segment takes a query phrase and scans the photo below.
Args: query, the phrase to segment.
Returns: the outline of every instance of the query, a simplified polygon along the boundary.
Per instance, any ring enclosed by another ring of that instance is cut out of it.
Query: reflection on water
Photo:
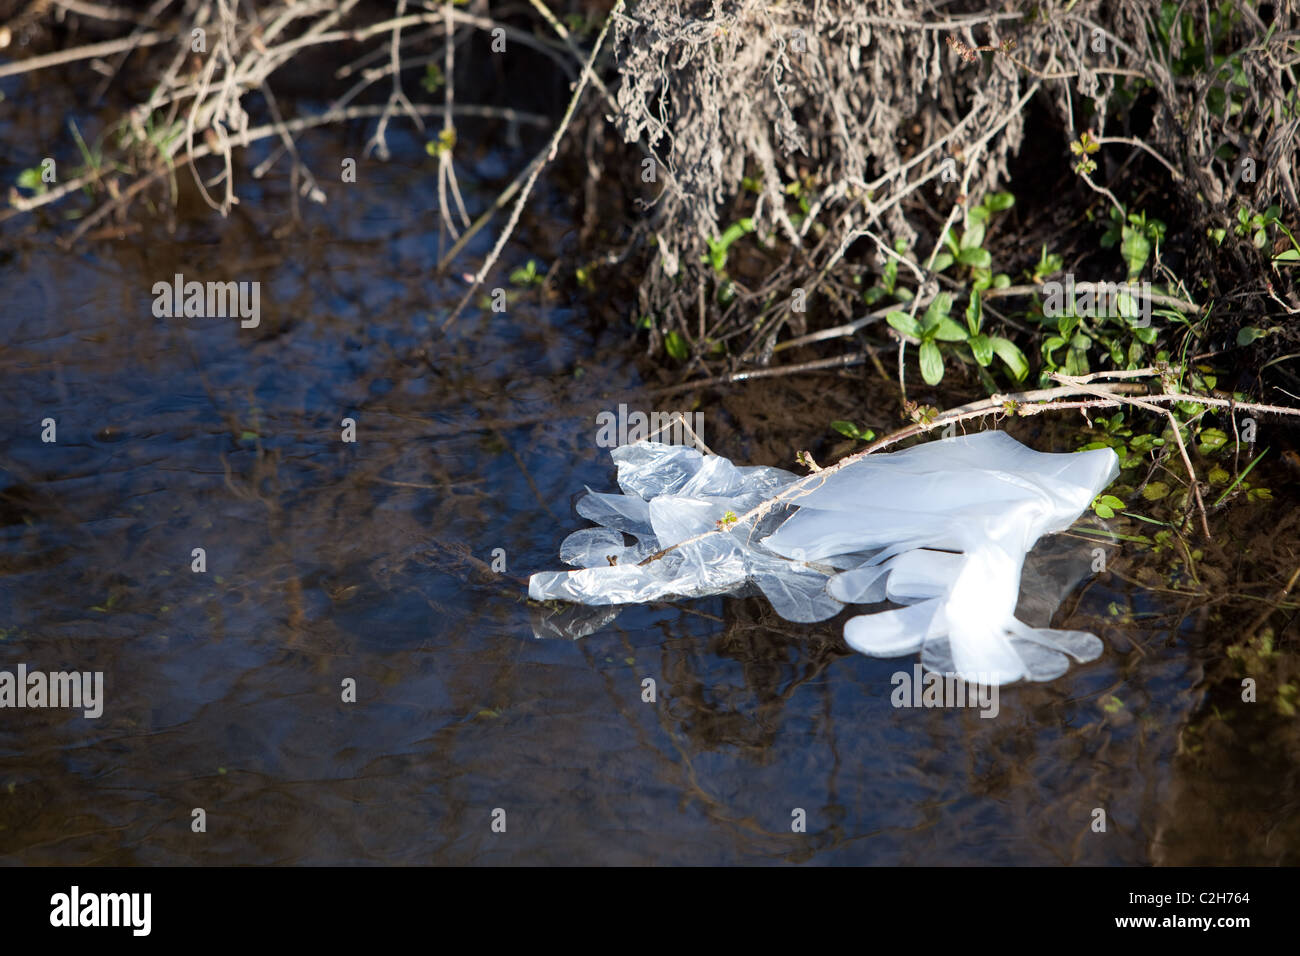
[[[464,292],[456,280],[430,276],[439,251],[433,176],[397,162],[369,167],[362,187],[339,191],[281,239],[267,210],[288,208],[273,183],[221,226],[205,217],[68,253],[18,237],[0,272],[6,292],[0,362],[0,669],[103,670],[108,704],[98,721],[56,710],[0,710],[0,858],[13,863],[87,863],[1130,863],[1149,862],[1180,726],[1197,707],[1201,662],[1182,632],[1110,625],[1108,603],[1153,613],[1150,596],[1094,582],[1073,595],[1059,624],[1098,630],[1108,654],[1048,685],[1004,689],[995,721],[970,711],[893,709],[890,675],[914,664],[849,654],[836,621],[806,628],[781,621],[756,597],[598,611],[575,641],[572,621],[525,603],[524,578],[556,564],[558,542],[579,524],[569,505],[574,492],[613,484],[589,408],[639,398],[625,331],[587,321],[579,304],[522,296],[503,314],[468,315],[444,337],[431,320]],[[154,319],[151,287],[179,272],[190,278],[261,282],[261,325],[241,330],[237,319]],[[558,202],[541,203],[548,225],[526,218],[511,255],[552,258]],[[777,444],[792,448],[826,423],[791,414]],[[734,441],[716,450],[749,463],[779,464]],[[495,195],[462,176],[478,209]],[[1090,831],[1095,807],[1109,816],[1105,835]],[[340,441],[344,418],[356,421],[357,443]],[[57,423],[57,444],[40,441],[45,418]],[[206,811],[207,833],[191,832],[193,809]],[[491,832],[493,809],[506,810],[506,833]],[[195,548],[205,549],[206,573],[191,571]],[[657,702],[642,701],[645,679],[655,680]],[[341,701],[346,680],[355,681],[357,703]],[[790,832],[801,808],[808,832]]]

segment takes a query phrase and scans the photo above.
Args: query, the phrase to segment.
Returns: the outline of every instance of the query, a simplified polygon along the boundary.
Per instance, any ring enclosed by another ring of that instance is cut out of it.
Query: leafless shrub
[[[117,38],[0,65],[1,76],[91,61],[110,83],[126,63],[153,79],[152,93],[118,122],[120,153],[37,196],[12,195],[0,218],[22,214],[91,187],[102,204],[78,222],[71,240],[128,207],[145,190],[185,172],[223,216],[237,200],[235,151],[258,139],[275,137],[280,145],[253,175],[287,161],[299,197],[325,198],[294,140],[303,130],[361,117],[374,122],[367,152],[383,159],[391,123],[433,124],[442,225],[452,243],[437,267],[447,268],[473,234],[511,204],[495,248],[502,247],[543,165],[555,156],[565,131],[577,130],[591,179],[603,175],[609,158],[591,149],[606,120],[654,160],[652,184],[630,174],[648,214],[605,262],[641,255],[648,264],[639,288],[641,313],[656,315],[651,349],[672,329],[694,344],[696,359],[723,342],[734,367],[767,362],[785,333],[804,334],[805,314],[788,306],[794,289],[813,302],[822,327],[856,312],[861,263],[844,261],[851,247],[895,258],[921,291],[917,307],[938,287],[931,267],[945,231],[963,218],[968,200],[1009,183],[1012,158],[1028,146],[1037,160],[1069,171],[1071,142],[1090,132],[1108,165],[1078,172],[1078,194],[1118,206],[1130,199],[1120,170],[1142,167],[1180,199],[1199,268],[1214,273],[1207,230],[1226,230],[1235,272],[1250,288],[1210,289],[1293,312],[1300,306],[1284,276],[1268,285],[1269,258],[1231,234],[1237,208],[1280,204],[1297,211],[1297,23],[1290,5],[1230,0],[1211,5],[1143,0],[1043,0],[989,4],[971,0],[617,0],[605,52],[594,29],[575,37],[540,0],[512,5],[507,23],[491,2],[304,0],[253,5],[230,0],[156,0],[146,9],[80,0],[42,0],[2,27],[23,38],[42,21],[88,20]],[[456,95],[458,54],[469,36],[497,30],[548,59],[575,92],[561,123],[503,107],[463,103]],[[553,127],[553,138],[493,207],[470,224],[450,160],[457,118],[468,114]],[[324,113],[284,115],[274,92],[287,64],[334,50],[333,79],[351,84]],[[726,296],[706,258],[710,242],[741,216],[750,218],[763,245],[760,267],[730,271]],[[411,69],[433,65],[446,80],[434,103],[411,97]],[[207,38],[203,55],[194,55],[185,40],[197,29]],[[1035,97],[1049,120],[1026,126]],[[474,273],[480,282],[496,264],[493,256]],[[518,27],[520,14],[534,17],[531,30]],[[387,89],[383,104],[363,100]],[[250,112],[270,119],[252,127]],[[582,234],[593,235],[589,210]]]
[[[851,242],[866,237],[882,248],[898,237],[928,242],[908,265],[920,280],[945,226],[961,218],[965,201],[1008,181],[1008,159],[1027,144],[1046,161],[1069,162],[1068,145],[1087,129],[1108,149],[1140,150],[1154,159],[1196,216],[1194,228],[1228,224],[1242,200],[1243,171],[1254,161],[1253,207],[1277,201],[1298,207],[1293,168],[1297,144],[1296,23],[1263,22],[1253,4],[1163,5],[1135,0],[1076,0],[1000,5],[863,0],[796,0],[775,6],[758,0],[638,0],[617,23],[619,129],[627,139],[648,143],[666,170],[648,225],[656,247],[642,287],[642,308],[661,315],[660,329],[696,330],[711,341],[748,336],[741,359],[765,359],[784,325],[801,319],[787,305],[792,287],[824,293],[832,311],[852,313],[852,286],[834,271]],[[776,268],[751,288],[737,282],[732,306],[702,308],[698,327],[686,315],[714,279],[703,260],[708,244],[741,214],[780,249]],[[1055,128],[1026,130],[1026,105],[1033,95],[1044,98],[1059,119]],[[1151,124],[1138,135],[1124,126],[1135,96],[1151,107]],[[807,214],[795,219],[787,187],[807,183]],[[1185,32],[1203,38],[1204,64],[1188,63]],[[1116,195],[1084,172],[1080,180],[1118,205]],[[1223,62],[1213,63],[1214,45],[1235,52]],[[742,180],[758,195],[742,201]]]

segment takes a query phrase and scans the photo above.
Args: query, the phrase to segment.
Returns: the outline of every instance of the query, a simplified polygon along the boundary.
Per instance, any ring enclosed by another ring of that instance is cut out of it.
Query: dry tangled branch
[[[1110,152],[1142,150],[1169,175],[1169,183],[1203,220],[1222,227],[1234,212],[1244,176],[1260,207],[1275,200],[1299,207],[1292,170],[1297,148],[1296,26],[1282,10],[1267,24],[1249,2],[1206,7],[1173,24],[1161,5],[1129,0],[1048,0],[1035,4],[915,3],[904,0],[829,0],[772,5],[756,0],[718,0],[684,5],[673,0],[639,0],[617,23],[619,128],[627,139],[648,142],[680,187],[651,198],[652,262],[642,287],[642,307],[668,328],[686,330],[680,293],[711,284],[704,252],[735,218],[746,215],[776,253],[777,266],[751,287],[734,275],[734,306],[721,308],[704,337],[724,341],[742,326],[757,334],[741,356],[766,360],[783,326],[803,321],[786,303],[794,287],[824,292],[833,312],[850,314],[852,289],[827,277],[856,239],[869,238],[889,255],[881,236],[934,243],[963,215],[966,201],[1008,181],[1008,160],[1025,146],[1069,158],[1068,145],[1087,129]],[[1057,116],[1053,128],[1026,128],[1026,94],[1037,94]],[[1209,49],[1218,40],[1238,52],[1212,67]],[[1084,172],[1080,180],[1118,206],[1114,192]],[[1135,100],[1150,117],[1139,131],[1128,127]],[[1203,49],[1191,49],[1188,38],[1200,35]]]
[[[111,126],[103,159],[35,196],[12,195],[0,219],[28,213],[90,187],[101,203],[73,229],[72,242],[161,182],[183,171],[222,216],[239,200],[237,152],[262,136],[279,140],[253,176],[287,161],[295,196],[323,202],[327,195],[294,138],[304,129],[361,117],[369,118],[367,153],[383,159],[395,123],[421,129],[432,116],[440,219],[448,245],[436,268],[448,269],[474,235],[512,205],[492,248],[503,247],[541,170],[566,140],[586,141],[588,179],[607,177],[620,154],[592,148],[608,122],[645,156],[622,164],[646,215],[639,223],[612,224],[594,261],[621,263],[640,256],[639,313],[652,317],[651,350],[672,330],[691,345],[693,373],[715,348],[728,354],[732,370],[768,364],[775,351],[855,332],[880,314],[858,317],[864,249],[876,270],[892,257],[915,282],[914,312],[951,279],[933,272],[946,231],[961,225],[972,200],[1009,182],[1024,151],[1060,167],[1078,197],[1120,207],[1131,198],[1120,174],[1137,165],[1188,214],[1186,253],[1206,273],[1218,252],[1205,233],[1230,230],[1239,205],[1300,207],[1294,173],[1300,118],[1296,69],[1300,24],[1290,6],[1230,0],[1211,6],[1126,0],[1044,0],[1016,5],[969,0],[658,0],[503,3],[406,0],[387,5],[356,0],[281,0],[257,6],[234,0],[155,0],[145,9],[81,0],[36,0],[2,28],[11,40],[45,24],[94,40],[0,64],[0,78],[58,69],[94,69],[102,92],[128,66],[151,80],[151,92]],[[546,126],[554,135],[499,198],[472,223],[451,162],[462,115],[503,121],[509,143],[521,121]],[[546,119],[506,105],[466,102],[477,52],[489,34],[537,57],[568,89],[565,117]],[[1242,296],[1264,310],[1300,311],[1300,297],[1289,275],[1261,283],[1268,256],[1231,237],[1223,247],[1229,288],[1209,275],[1208,296]],[[330,53],[328,107],[313,114],[278,92],[285,76]],[[741,221],[755,232],[750,263],[719,271],[709,246]],[[1090,135],[1101,164],[1070,174],[1070,145]],[[811,312],[789,307],[794,293],[818,303]],[[437,78],[424,98],[412,70]],[[585,17],[586,29],[576,36],[560,20]],[[481,282],[494,257],[471,272]],[[574,93],[592,87],[584,106]]]
[[[119,214],[150,185],[187,166],[201,197],[223,217],[238,201],[236,152],[261,138],[275,137],[280,145],[252,171],[258,178],[287,158],[295,194],[322,203],[327,198],[294,139],[302,130],[360,118],[375,119],[365,153],[387,158],[389,124],[402,119],[423,131],[425,116],[440,117],[438,168],[441,221],[454,238],[469,221],[450,159],[457,117],[468,116],[550,127],[552,122],[529,111],[456,101],[456,49],[476,34],[499,32],[507,41],[545,54],[573,74],[566,45],[494,19],[485,0],[462,5],[402,0],[392,8],[350,0],[271,3],[256,9],[233,0],[157,0],[141,14],[119,6],[57,1],[34,4],[6,28],[11,36],[46,19],[74,15],[95,21],[100,29],[127,31],[119,37],[0,64],[0,77],[24,75],[31,79],[45,71],[89,60],[113,79],[127,54],[136,56],[133,68],[156,79],[150,95],[126,112],[103,139],[104,156],[73,178],[27,197],[13,191],[3,219],[56,203],[84,188],[102,188],[101,206],[83,220],[70,238],[73,242],[111,213]],[[286,114],[275,91],[303,58],[332,48],[342,51],[330,81],[351,81],[322,112]],[[413,102],[406,85],[414,68],[439,67],[437,102]],[[135,178],[124,188],[104,188],[104,180],[124,170]],[[386,80],[390,92],[381,107],[363,100]],[[215,170],[199,163],[208,157],[218,158]],[[416,56],[412,51],[436,45],[434,52]],[[267,122],[254,126],[249,116],[262,116]],[[357,46],[369,46],[363,56],[352,55]]]

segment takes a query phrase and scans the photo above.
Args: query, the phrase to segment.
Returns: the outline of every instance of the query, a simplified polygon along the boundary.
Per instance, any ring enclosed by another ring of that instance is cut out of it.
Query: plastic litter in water
[[[1066,530],[1119,474],[1118,458],[1109,448],[1063,455],[1033,451],[1003,432],[986,431],[859,458],[840,468],[802,478],[775,467],[743,467],[688,447],[644,442],[612,449],[621,494],[589,492],[577,502],[577,513],[600,526],[571,533],[561,545],[560,558],[580,571],[535,573],[529,581],[530,598],[606,606],[741,592],[755,585],[785,620],[810,623],[833,617],[847,605],[891,602],[901,606],[852,617],[843,632],[851,648],[874,657],[895,657],[919,651],[924,668],[985,684],[1051,680],[1067,672],[1070,660],[1095,660],[1103,651],[1101,640],[1089,633],[1027,626],[1015,614],[1025,556],[1041,536]]]

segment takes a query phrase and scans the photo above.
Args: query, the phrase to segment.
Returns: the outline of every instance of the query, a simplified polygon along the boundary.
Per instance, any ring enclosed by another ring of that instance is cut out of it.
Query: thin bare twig
[[[1063,410],[1139,404],[1152,406],[1152,410],[1163,413],[1167,410],[1153,406],[1181,401],[1226,405],[1230,403],[1207,396],[1176,394],[1148,395],[1139,400],[1132,397],[1132,391],[1142,386],[1122,382],[1106,385],[1094,385],[1099,379],[1116,376],[1137,377],[1137,372],[1103,373],[1076,377],[1071,384],[1053,388],[995,395],[914,423],[872,442],[864,449],[795,482],[739,517],[732,527],[747,521],[756,521],[781,504],[790,503],[817,486],[832,474],[865,457],[910,438],[969,419],[993,415],[1014,415],[1022,417]],[[1234,402],[1234,407],[1261,413],[1273,413],[1300,417],[1300,409]],[[645,565],[683,546],[722,532],[708,531],[677,543],[646,558],[640,564]],[[1160,369],[1144,369],[1148,377],[1159,377]],[[1083,400],[1071,400],[1082,395],[1094,396]]]
[[[542,168],[556,156],[559,144],[571,121],[590,77],[594,76],[592,67],[599,53],[611,25],[622,10],[625,0],[619,0],[607,18],[588,58],[584,64],[582,74],[566,111],[550,140],[546,159],[536,165],[524,185],[510,218],[480,270],[474,275],[472,283],[462,299],[440,327],[444,331],[454,323],[495,264],[516,226]]]

